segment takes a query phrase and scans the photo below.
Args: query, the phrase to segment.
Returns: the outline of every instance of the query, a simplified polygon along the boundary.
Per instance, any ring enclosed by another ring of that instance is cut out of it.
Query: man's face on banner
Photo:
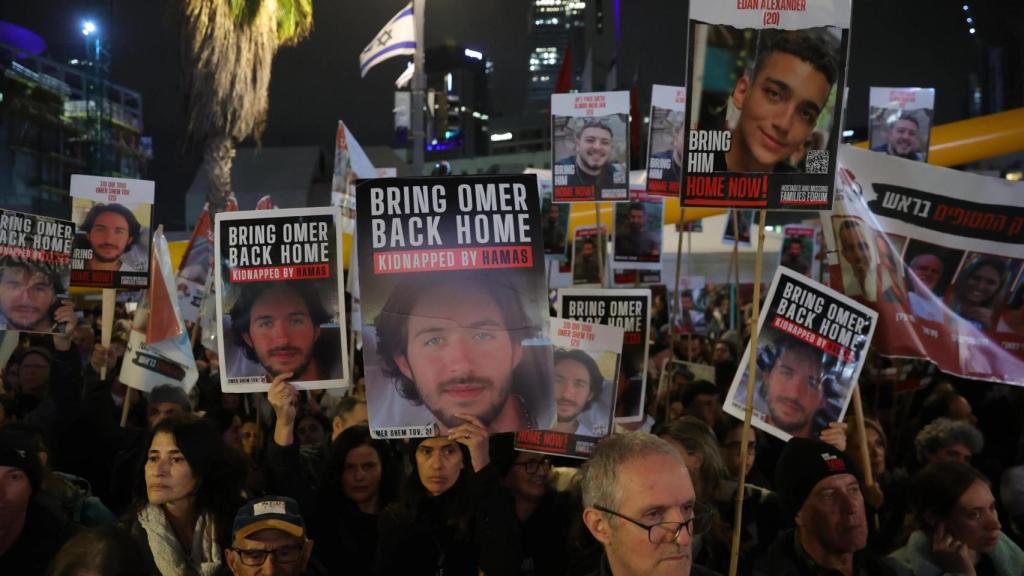
[[[100,214],[95,220],[91,229],[87,234],[87,238],[93,250],[93,258],[101,262],[110,263],[118,260],[134,238],[129,233],[129,223],[124,217],[114,212],[108,211]]]
[[[407,328],[406,354],[395,357],[395,362],[403,375],[413,381],[422,401],[438,419],[448,427],[458,426],[464,421],[455,415],[462,413],[471,414],[488,424],[501,412],[510,396],[514,370],[522,358],[522,346],[510,336],[501,311],[494,299],[480,288],[470,288],[456,295],[447,285],[427,290],[410,312]]]
[[[581,256],[586,259],[592,258],[594,251],[594,245],[590,242],[584,242],[581,249]]]
[[[584,364],[570,358],[566,358],[558,362],[554,367],[554,375],[557,415],[558,421],[565,423],[575,421],[593,398],[589,372]]]
[[[913,259],[910,266],[912,271],[923,284],[930,290],[934,290],[938,283],[941,279],[944,271],[944,265],[941,259],[932,254],[921,254]]]
[[[788,251],[791,257],[796,258],[802,256],[802,247],[800,243],[795,241],[789,243]]]
[[[261,365],[273,376],[291,371],[295,379],[299,379],[306,370],[313,358],[314,345],[320,334],[320,327],[315,325],[305,302],[299,294],[291,290],[278,288],[264,292],[253,303],[250,314],[250,329],[243,337],[245,341],[254,351]]]
[[[865,278],[872,264],[871,250],[863,227],[859,224],[841,226],[839,233],[840,239],[840,252],[850,265],[858,278]]]
[[[47,331],[50,327],[49,311],[57,299],[53,287],[45,273],[26,267],[5,267],[0,275],[0,312],[6,317],[9,329],[33,331]]]
[[[629,212],[629,225],[632,230],[639,231],[643,229],[645,217],[644,211],[640,209],[631,209]]]
[[[783,431],[795,435],[806,430],[822,403],[823,397],[821,371],[821,359],[809,351],[801,349],[787,349],[777,358],[770,371],[764,373],[764,384],[767,388],[767,402],[772,424]]]
[[[890,128],[888,143],[893,153],[902,156],[906,156],[917,151],[918,143],[918,126],[913,121],[903,118],[895,121]]]
[[[746,74],[738,81],[733,94],[733,104],[741,112],[734,131],[734,147],[738,135],[740,148],[738,152],[745,170],[756,167],[759,171],[771,171],[775,164],[786,159],[800,148],[813,130],[828,98],[831,88],[826,76],[809,63],[792,54],[775,51],[767,56],[752,82]]]
[[[587,171],[595,173],[601,170],[610,160],[612,148],[612,135],[609,131],[597,126],[590,126],[580,132],[576,139],[576,146],[578,163]]]

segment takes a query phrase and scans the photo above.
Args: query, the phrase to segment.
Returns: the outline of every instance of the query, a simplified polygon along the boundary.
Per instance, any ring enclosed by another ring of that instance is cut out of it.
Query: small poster
[[[533,175],[438,177],[369,180],[357,184],[358,266],[370,431],[377,438],[426,437],[442,434],[465,421],[464,414],[477,417],[493,432],[548,429],[554,420],[550,341],[546,339],[549,310],[537,178]]]
[[[551,94],[551,113],[553,197],[555,202],[606,201],[616,202],[629,200],[629,121],[630,99],[628,91],[611,92]]]
[[[552,198],[551,189],[541,190],[541,226],[543,237],[544,255],[564,258],[567,253],[569,245],[567,241],[569,230],[571,204],[554,202]]]
[[[344,292],[341,253],[340,213],[338,209],[327,207],[245,211],[218,213],[215,218],[216,285],[221,387],[224,392],[265,392],[276,375],[289,374],[286,380],[301,389],[343,388],[349,385]]]
[[[724,411],[743,420],[746,406],[749,356],[756,353],[756,374],[753,409],[753,425],[785,441],[794,436],[814,438],[832,422],[842,420],[865,360],[878,317],[876,312],[833,290],[787,268],[779,267],[776,272],[759,318],[757,350],[746,349],[727,396]]]
[[[145,288],[148,283],[152,208],[155,186],[154,181],[81,175],[71,175],[72,219],[77,229],[71,261],[71,283],[75,286],[134,289]]]
[[[551,323],[551,339],[553,350],[553,374],[557,416],[555,425],[547,430],[521,431],[516,434],[516,449],[582,458],[590,457],[599,439],[611,433],[613,424],[613,411],[623,338],[623,328],[555,318]]]
[[[820,266],[818,242],[820,232],[817,227],[798,225],[787,225],[783,227],[782,244],[779,264],[801,274],[817,279]]]
[[[935,88],[900,88],[872,87],[870,91],[869,126],[869,142],[871,150],[906,159],[927,162],[931,129],[933,124]]]
[[[571,263],[573,285],[602,286],[604,276],[604,261],[608,256],[608,231],[603,223],[599,228],[595,226],[577,226],[575,230]]]
[[[613,246],[612,268],[645,269],[661,270],[661,261],[663,226],[663,199],[643,193],[634,191],[631,202],[615,204],[615,236]]]
[[[684,138],[686,94],[685,87],[659,85],[655,84],[652,88],[649,135],[646,189],[649,194],[657,196],[678,198],[683,172],[683,161],[686,147]]]
[[[70,315],[74,314],[73,307],[63,302],[69,297],[70,263],[75,226],[69,221],[0,209],[0,330],[47,333],[63,333]]]
[[[207,285],[214,266],[212,255],[214,243],[213,228],[208,206],[204,206],[181,261],[175,280],[179,303],[179,307],[183,320],[196,323],[203,302],[207,295]],[[237,200],[233,197],[228,199],[225,210],[229,212],[238,210]]]
[[[687,70],[686,176],[680,199],[684,206],[735,207],[799,210],[831,210],[843,103],[852,0],[811,0],[792,2],[694,0],[690,1]]]
[[[624,331],[622,362],[616,389],[615,416],[618,422],[637,422],[643,420],[646,394],[648,352],[650,333],[651,290],[645,289],[590,289],[568,288],[558,290],[558,300],[555,307],[560,317],[579,321],[621,327]]]
[[[722,244],[731,246],[737,244],[743,247],[751,247],[751,228],[754,218],[755,212],[746,210],[734,210],[728,212],[727,217],[722,236]]]

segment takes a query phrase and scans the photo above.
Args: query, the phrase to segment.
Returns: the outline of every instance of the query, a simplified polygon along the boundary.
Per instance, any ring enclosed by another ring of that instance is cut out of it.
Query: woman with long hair
[[[413,472],[403,482],[399,499],[381,513],[379,520],[376,573],[381,574],[469,576],[494,572],[481,562],[475,531],[475,513],[481,499],[496,483],[496,473],[490,463],[487,429],[478,419],[470,415],[460,414],[465,423],[450,430],[448,436],[413,440],[409,445],[414,466]]]
[[[372,439],[366,426],[353,426],[343,431],[331,445],[321,477],[320,488],[315,498],[316,506],[310,511],[312,536],[318,544],[314,551],[331,574],[369,574],[373,571],[378,535],[377,527],[379,513],[396,499],[400,470],[386,441]]]
[[[232,520],[241,502],[241,487],[244,471],[242,463],[231,458],[216,424],[208,420],[186,416],[166,419],[155,426],[149,437],[146,456],[142,468],[136,476],[133,510],[125,520],[128,528],[150,554],[158,571],[162,576],[211,575],[217,572],[223,562],[223,549],[230,545]]]
[[[962,318],[981,330],[994,328],[995,311],[1005,280],[1007,266],[1004,259],[982,256],[975,259],[962,269],[954,285],[951,309]]]
[[[917,530],[910,535],[906,545],[889,556],[888,562],[903,576],[927,576],[943,574],[1017,576],[1024,574],[1024,552],[1003,533],[990,484],[986,477],[968,464],[954,461],[930,463],[914,477],[912,497]]]

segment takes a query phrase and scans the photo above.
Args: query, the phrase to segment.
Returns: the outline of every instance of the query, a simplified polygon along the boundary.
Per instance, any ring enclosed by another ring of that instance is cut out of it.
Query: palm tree
[[[184,45],[189,103],[187,130],[193,141],[202,147],[201,173],[209,180],[208,202],[212,213],[222,210],[228,198],[232,196],[231,169],[236,143],[252,135],[258,142],[265,125],[268,107],[268,94],[273,58],[278,48],[296,44],[310,34],[313,23],[312,0],[181,0],[184,18]]]

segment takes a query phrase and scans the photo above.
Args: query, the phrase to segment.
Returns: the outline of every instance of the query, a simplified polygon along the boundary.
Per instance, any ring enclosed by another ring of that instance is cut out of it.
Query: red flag
[[[567,48],[561,65],[557,82],[553,93],[567,93],[571,91],[573,78],[572,53],[571,43]]]
[[[259,199],[256,205],[256,210],[266,210],[273,209],[273,205],[271,195],[267,194]]]
[[[146,328],[146,343],[149,344],[176,337],[181,334],[180,319],[175,307],[177,296],[176,290],[172,293],[174,285],[165,274],[170,272],[169,253],[161,225],[154,234],[151,246],[151,256],[150,285],[148,294],[149,304],[149,316]]]

